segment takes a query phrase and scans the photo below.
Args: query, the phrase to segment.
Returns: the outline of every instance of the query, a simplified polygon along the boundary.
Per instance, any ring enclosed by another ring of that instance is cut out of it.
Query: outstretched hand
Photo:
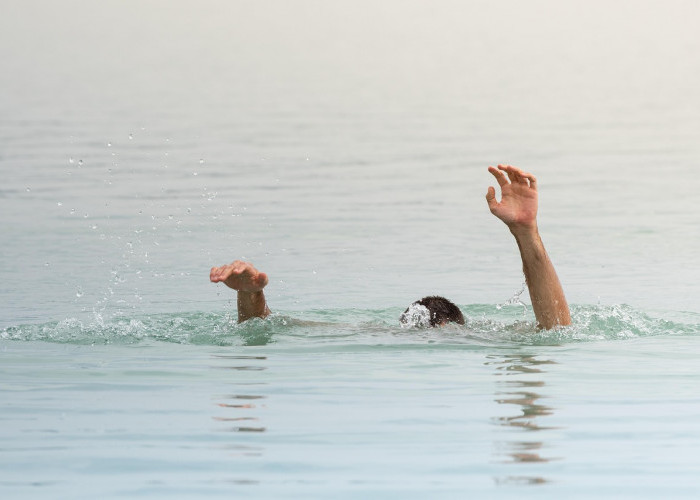
[[[538,205],[537,182],[535,176],[520,169],[509,165],[498,165],[498,169],[491,166],[487,169],[496,178],[501,190],[501,202],[496,201],[496,192],[493,186],[488,187],[486,198],[491,213],[500,219],[513,231],[521,228],[528,229],[536,227],[536,220]]]
[[[571,321],[570,313],[564,293],[553,265],[548,256],[538,232],[536,219],[538,207],[537,180],[533,175],[510,165],[498,165],[497,169],[491,166],[487,169],[496,178],[501,190],[501,202],[497,201],[494,187],[490,186],[487,191],[486,198],[490,211],[507,225],[517,241],[521,256],[525,276],[535,316],[540,326],[547,329],[557,326],[569,325]]]
[[[233,263],[219,267],[213,267],[210,272],[210,281],[215,283],[222,282],[232,289],[242,292],[260,292],[268,283],[268,278],[266,274],[258,271],[250,262],[234,261]]]

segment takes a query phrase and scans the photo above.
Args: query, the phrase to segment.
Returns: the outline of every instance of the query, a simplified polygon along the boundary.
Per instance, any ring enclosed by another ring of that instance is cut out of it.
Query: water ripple
[[[400,328],[397,318],[400,311],[392,309],[374,310],[327,310],[273,315],[265,320],[255,319],[239,325],[229,314],[195,312],[112,318],[107,320],[98,315],[88,321],[71,318],[47,323],[12,326],[0,330],[0,340],[37,341],[72,344],[134,344],[150,341],[198,345],[241,345],[245,346],[275,344],[304,347],[324,348],[330,346],[427,346],[555,345],[579,342],[622,340],[663,335],[695,335],[700,333],[700,322],[692,314],[672,313],[659,317],[626,305],[604,306],[572,306],[573,325],[551,330],[538,330],[534,322],[523,317],[520,311],[488,305],[470,305],[463,308],[466,319],[466,326],[449,325],[440,329]]]

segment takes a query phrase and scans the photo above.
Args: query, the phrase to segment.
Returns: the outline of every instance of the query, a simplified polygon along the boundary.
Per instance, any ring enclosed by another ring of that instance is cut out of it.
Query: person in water
[[[491,213],[504,222],[514,237],[519,248],[528,289],[538,326],[547,329],[571,324],[569,308],[560,282],[539,235],[536,218],[538,207],[537,181],[534,175],[509,165],[498,165],[497,169],[491,166],[487,168],[498,182],[501,192],[501,202],[497,201],[495,187],[488,186],[486,198]],[[216,283],[220,282],[237,291],[238,322],[242,322],[255,317],[266,318],[270,313],[263,290],[268,283],[268,275],[259,271],[249,262],[236,261],[227,265],[211,268],[210,281]],[[400,317],[400,324],[410,326],[435,327],[452,322],[459,324],[466,323],[458,307],[446,298],[431,296],[419,300],[410,305]]]

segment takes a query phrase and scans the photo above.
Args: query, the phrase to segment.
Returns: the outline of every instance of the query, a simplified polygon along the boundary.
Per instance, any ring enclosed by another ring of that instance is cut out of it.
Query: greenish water
[[[464,495],[588,498],[603,491],[620,498],[691,497],[697,492],[695,451],[700,443],[695,432],[700,410],[696,361],[698,325],[654,319],[628,308],[579,308],[573,313],[580,326],[555,333],[537,334],[529,322],[473,318],[492,312],[487,306],[473,306],[466,328],[414,331],[401,330],[386,321],[389,311],[312,312],[310,318],[340,323],[311,326],[286,316],[236,327],[222,314],[163,315],[88,326],[72,321],[6,329],[0,342],[3,403],[1,434],[3,460],[1,487],[8,497],[67,497],[76,498],[149,496],[182,498],[221,496],[264,498],[399,496],[418,498],[435,495],[454,498]],[[363,323],[345,324],[361,315],[371,319]]]
[[[238,325],[229,313],[170,313],[83,321],[74,319],[4,328],[0,333],[2,391],[5,402],[2,413],[3,489],[10,497],[45,496],[75,498],[141,496],[173,497],[236,496],[268,498],[394,496],[417,498],[471,494],[589,498],[602,490],[620,498],[694,495],[697,490],[695,450],[699,444],[695,429],[700,410],[696,356],[700,339],[697,313],[652,315],[627,306],[573,306],[573,326],[553,331],[538,331],[523,306],[462,305],[467,325],[430,329],[399,328],[397,319],[401,309],[296,311]]]
[[[339,345],[347,348],[357,343],[374,345],[469,344],[490,346],[555,345],[584,342],[635,339],[658,336],[686,336],[700,334],[700,316],[691,313],[675,314],[678,319],[674,321],[639,311],[629,306],[576,306],[572,308],[573,326],[548,331],[537,329],[528,306],[509,306],[474,305],[461,307],[466,319],[465,326],[451,325],[438,329],[402,328],[397,320],[402,310],[394,309],[368,310],[349,309],[341,310],[311,310],[285,314],[274,314],[266,320],[255,319],[242,324],[237,323],[235,314],[207,313],[173,313],[105,319],[98,315],[89,322],[73,318],[41,324],[23,325],[0,330],[0,340],[33,341],[83,345],[114,344],[138,344],[151,341],[192,345],[233,346],[264,346],[270,344],[294,347],[311,345],[316,348]]]
[[[700,132],[699,8],[697,1],[578,2],[384,1],[67,1],[32,0],[3,5],[0,20],[0,396],[0,496],[4,498],[242,497],[265,498],[698,498],[700,392],[700,280],[698,224]],[[506,228],[488,212],[483,196],[492,180],[485,167],[509,162],[537,174],[540,188],[539,228],[573,309],[573,326],[549,332],[537,331],[527,300],[517,248]],[[251,260],[271,277],[266,291],[273,317],[237,325],[231,291],[208,282],[209,268],[238,259]],[[435,330],[401,329],[397,318],[409,303],[435,293],[459,303],[468,324]]]

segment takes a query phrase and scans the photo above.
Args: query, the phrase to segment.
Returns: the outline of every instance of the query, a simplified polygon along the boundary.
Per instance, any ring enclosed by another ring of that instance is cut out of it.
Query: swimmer
[[[496,178],[501,191],[501,202],[497,201],[495,188],[491,186],[487,189],[486,199],[491,213],[504,222],[516,240],[520,253],[527,285],[538,326],[545,329],[571,324],[569,308],[560,282],[539,235],[536,219],[538,207],[537,180],[534,175],[509,165],[498,165],[498,167],[488,167],[488,171]],[[237,292],[238,321],[242,322],[254,317],[265,318],[270,314],[263,291],[268,282],[267,274],[258,271],[250,262],[235,261],[231,264],[212,268],[210,274],[210,281],[215,283],[222,282]],[[465,320],[459,308],[449,300],[442,297],[430,296],[419,300],[410,305],[399,318],[402,326],[436,327],[451,323],[464,324]]]

